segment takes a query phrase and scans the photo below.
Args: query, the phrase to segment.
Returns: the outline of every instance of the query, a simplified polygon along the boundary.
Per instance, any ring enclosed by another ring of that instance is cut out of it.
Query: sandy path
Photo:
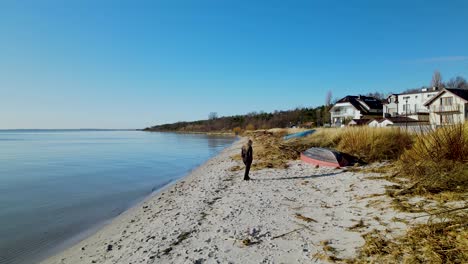
[[[187,177],[118,217],[94,235],[48,260],[43,263],[314,263],[323,261],[313,256],[317,253],[324,253],[322,241],[327,241],[336,251],[336,256],[346,258],[354,256],[357,248],[365,242],[360,235],[373,229],[388,230],[390,235],[399,234],[407,228],[402,222],[394,221],[394,217],[403,218],[408,216],[389,209],[390,200],[384,196],[371,196],[384,193],[384,186],[391,183],[381,180],[366,179],[369,175],[340,169],[318,168],[294,160],[288,169],[268,169],[251,172],[252,181],[244,183],[241,171],[231,172],[229,168],[240,164],[229,157],[238,153],[243,142],[239,141],[194,171]],[[347,230],[363,219],[364,227]],[[243,245],[247,238],[252,245]]]

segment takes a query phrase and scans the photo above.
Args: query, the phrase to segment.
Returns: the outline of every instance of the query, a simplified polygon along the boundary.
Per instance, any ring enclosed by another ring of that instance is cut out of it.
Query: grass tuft
[[[354,231],[364,228],[365,228],[369,225],[365,225],[364,221],[362,220],[364,219],[360,219],[356,224],[352,226],[347,228],[348,231]]]
[[[316,223],[318,222],[314,219],[307,217],[304,216],[298,213],[296,213],[295,216],[296,218],[304,221],[309,223],[310,222],[316,222]]]
[[[406,235],[392,239],[386,237],[376,230],[363,235],[365,243],[361,249],[357,258],[346,262],[355,263],[392,263],[396,262],[401,263],[468,263],[468,233],[466,220],[467,214],[457,213],[448,217],[440,218],[427,224],[418,225],[408,230]]]
[[[417,194],[434,193],[438,193],[446,191],[457,192],[466,192],[468,187],[468,149],[468,125],[459,124],[457,125],[445,126],[425,134],[418,134],[416,141],[411,149],[408,149],[401,157],[398,163],[402,175],[410,179],[413,184],[411,192]]]

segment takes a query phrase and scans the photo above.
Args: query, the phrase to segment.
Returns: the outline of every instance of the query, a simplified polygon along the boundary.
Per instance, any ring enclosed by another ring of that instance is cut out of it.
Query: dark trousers
[[[245,169],[244,180],[250,180],[249,176],[250,166],[251,168],[251,163],[245,163],[245,167],[246,165]]]

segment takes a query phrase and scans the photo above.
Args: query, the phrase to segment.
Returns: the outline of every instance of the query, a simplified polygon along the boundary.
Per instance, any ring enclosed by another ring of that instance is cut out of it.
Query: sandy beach
[[[407,219],[410,215],[390,209],[391,200],[383,195],[385,186],[392,183],[378,179],[368,179],[373,175],[341,169],[316,167],[297,161],[291,161],[288,169],[265,169],[251,172],[252,181],[242,181],[243,171],[230,171],[231,167],[241,165],[239,161],[233,160],[231,156],[238,154],[245,139],[241,139],[176,183],[149,198],[121,215],[99,231],[76,245],[42,262],[59,264],[72,263],[321,263],[326,260],[320,257],[330,254],[343,259],[352,258],[364,241],[361,235],[374,229],[386,230],[389,237],[402,234],[407,228],[404,222],[394,219]]]

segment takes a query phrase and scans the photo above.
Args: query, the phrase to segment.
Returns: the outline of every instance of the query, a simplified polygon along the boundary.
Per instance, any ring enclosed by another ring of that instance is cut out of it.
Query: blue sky
[[[458,75],[468,78],[468,40],[466,15],[468,11],[468,1],[256,1],[223,0],[111,1],[80,0],[74,1],[27,1],[1,0],[0,5],[0,128],[141,128],[160,123],[207,118],[209,112],[216,112],[220,115],[240,114],[255,111],[268,111],[289,109],[299,106],[315,106],[323,104],[328,90],[332,91],[334,97],[378,91],[383,92],[396,92],[429,84],[433,70],[439,69],[445,79]]]

